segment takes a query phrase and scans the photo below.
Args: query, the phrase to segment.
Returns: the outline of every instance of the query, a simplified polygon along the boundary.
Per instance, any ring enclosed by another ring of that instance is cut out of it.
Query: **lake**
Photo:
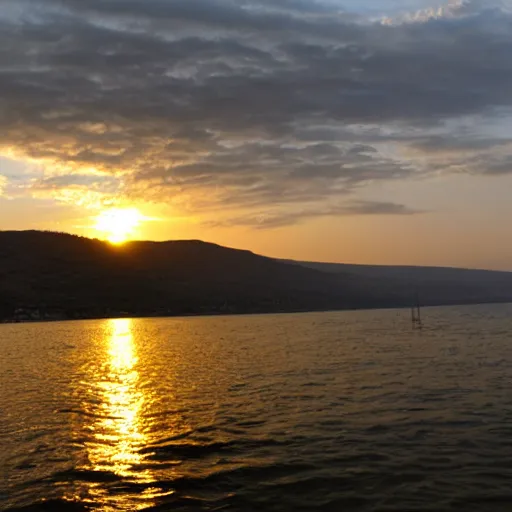
[[[0,325],[0,510],[21,510],[182,511],[508,511],[512,510],[512,305],[424,308],[424,329],[413,331],[408,310],[313,313],[309,314],[157,319],[127,319]]]

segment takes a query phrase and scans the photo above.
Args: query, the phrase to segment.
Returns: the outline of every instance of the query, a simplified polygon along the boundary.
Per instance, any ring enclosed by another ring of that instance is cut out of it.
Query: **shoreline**
[[[270,315],[287,315],[316,313],[370,311],[409,310],[411,306],[407,305],[392,305],[388,306],[340,308],[324,309],[283,310],[224,312],[177,313],[147,314],[120,312],[119,314],[103,315],[79,316],[68,318],[63,317],[23,319],[18,319],[6,318],[0,319],[0,325],[47,323],[80,321],[95,320],[106,320],[126,318],[131,319],[172,318],[215,317],[253,316]],[[422,309],[442,307],[472,306],[485,305],[512,304],[511,300],[489,300],[491,301],[456,302],[421,305]]]

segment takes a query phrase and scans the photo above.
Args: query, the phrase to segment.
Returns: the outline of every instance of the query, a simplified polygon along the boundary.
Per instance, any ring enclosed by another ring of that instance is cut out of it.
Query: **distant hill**
[[[443,267],[389,266],[304,262],[289,260],[283,260],[290,264],[298,265],[334,275],[350,275],[355,279],[359,280],[361,286],[369,286],[380,295],[382,291],[385,296],[401,297],[413,299],[417,294],[424,305],[462,304],[469,303],[508,302],[512,300],[512,272],[506,272]]]
[[[118,246],[97,240],[62,234],[33,231],[0,231],[0,318],[12,319],[17,310],[38,311],[43,317],[64,318],[82,318],[127,315],[178,315],[193,314],[275,312],[406,306],[410,305],[415,289],[419,287],[422,301],[427,304],[441,304],[504,301],[512,301],[512,274],[444,269],[392,270],[388,267],[365,267],[281,261],[257,255],[247,251],[231,249],[199,241],[133,242]]]

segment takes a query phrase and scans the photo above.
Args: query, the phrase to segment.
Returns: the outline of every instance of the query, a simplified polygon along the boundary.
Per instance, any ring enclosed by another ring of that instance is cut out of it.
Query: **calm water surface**
[[[140,510],[219,511],[512,511],[512,305],[424,309],[425,325],[423,331],[412,331],[408,311],[351,312],[292,315],[171,319],[125,319],[42,324],[0,325],[0,509],[133,511]]]

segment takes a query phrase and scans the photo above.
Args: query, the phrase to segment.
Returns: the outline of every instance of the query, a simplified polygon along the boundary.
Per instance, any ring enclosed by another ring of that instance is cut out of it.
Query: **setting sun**
[[[129,240],[133,235],[134,231],[137,227],[145,218],[136,208],[116,208],[101,212],[96,218],[96,223],[94,227],[98,231],[102,233],[103,237],[113,244],[121,244]]]

